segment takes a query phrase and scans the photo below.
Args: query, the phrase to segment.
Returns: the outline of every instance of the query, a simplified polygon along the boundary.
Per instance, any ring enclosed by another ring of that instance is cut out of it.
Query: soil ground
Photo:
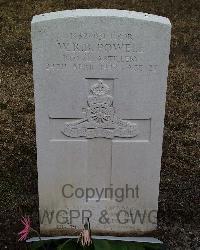
[[[173,25],[167,96],[163,151],[160,190],[158,220],[159,238],[165,242],[172,249],[200,249],[200,201],[198,197],[200,193],[200,171],[198,159],[199,150],[198,131],[198,87],[200,72],[198,65],[200,48],[199,29],[200,0],[108,0],[14,0],[0,0],[0,24],[1,30],[0,49],[1,71],[0,76],[1,94],[0,98],[1,116],[1,131],[2,141],[1,145],[0,192],[1,201],[0,206],[0,249],[23,249],[23,245],[17,243],[17,233],[20,229],[20,218],[22,214],[29,214],[33,219],[33,226],[38,229],[38,200],[36,154],[33,88],[30,31],[30,24],[33,15],[53,11],[77,8],[111,8],[135,10],[169,17]]]

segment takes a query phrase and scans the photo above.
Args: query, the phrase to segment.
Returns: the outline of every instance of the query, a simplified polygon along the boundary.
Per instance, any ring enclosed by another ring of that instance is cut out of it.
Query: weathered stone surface
[[[49,234],[62,234],[71,227],[67,223],[80,227],[84,216],[91,216],[90,220],[92,229],[102,232],[117,233],[145,233],[156,229],[156,213],[158,206],[159,185],[166,88],[167,84],[167,73],[171,25],[167,18],[142,13],[114,10],[71,10],[40,15],[33,18],[32,25],[32,37],[36,114],[37,148],[38,175],[40,204],[41,232]]]

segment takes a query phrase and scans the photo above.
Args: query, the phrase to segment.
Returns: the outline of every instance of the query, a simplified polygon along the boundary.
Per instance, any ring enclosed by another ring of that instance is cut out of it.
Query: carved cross
[[[101,79],[97,80],[89,89],[89,94],[87,98],[87,106],[84,113],[84,118],[74,121],[65,123],[62,132],[66,136],[72,138],[78,138],[83,137],[89,139],[87,143],[88,147],[88,169],[87,169],[89,178],[88,180],[88,184],[95,188],[97,187],[101,188],[105,187],[110,187],[111,183],[112,169],[112,139],[116,137],[121,138],[133,138],[138,134],[137,125],[134,123],[123,120],[118,117],[113,106],[113,97],[111,94],[110,87]]]

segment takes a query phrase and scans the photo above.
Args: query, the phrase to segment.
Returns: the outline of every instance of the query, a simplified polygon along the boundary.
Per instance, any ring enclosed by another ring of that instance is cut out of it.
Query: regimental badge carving
[[[121,119],[116,115],[115,110],[113,106],[113,96],[109,94],[110,90],[109,86],[102,81],[104,80],[98,80],[98,82],[94,84],[90,87],[89,94],[87,101],[87,105],[88,105],[84,114],[84,118],[77,121],[71,122],[65,122],[63,132],[66,136],[74,138],[80,137],[91,138],[109,138],[111,139],[115,137],[128,138],[135,137],[138,133],[136,124]]]

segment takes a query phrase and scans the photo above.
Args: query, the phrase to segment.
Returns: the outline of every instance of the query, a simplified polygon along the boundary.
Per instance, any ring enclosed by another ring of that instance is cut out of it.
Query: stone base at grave
[[[92,230],[92,235],[97,236],[106,236],[125,237],[158,237],[160,234],[158,230],[156,228],[156,230],[144,232],[144,231],[139,232],[137,231],[130,231],[122,232],[106,230],[105,231],[99,230],[101,231],[96,230]],[[62,236],[66,235],[71,236],[76,236],[80,234],[81,232],[80,228],[79,230],[67,229],[58,231],[57,229],[53,230],[53,229],[51,230],[41,230],[41,235],[44,236]]]

